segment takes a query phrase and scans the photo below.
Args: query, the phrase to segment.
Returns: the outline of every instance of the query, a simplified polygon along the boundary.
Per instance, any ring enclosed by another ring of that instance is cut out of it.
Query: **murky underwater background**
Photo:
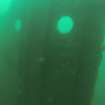
[[[105,36],[105,0],[42,0],[0,0],[0,105],[105,105]]]

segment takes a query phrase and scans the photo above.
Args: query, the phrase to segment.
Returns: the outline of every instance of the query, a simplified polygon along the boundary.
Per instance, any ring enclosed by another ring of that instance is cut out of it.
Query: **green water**
[[[104,0],[91,0],[86,1],[82,0],[23,0],[0,0],[0,105],[105,105],[105,42],[104,38],[105,22],[105,7]]]

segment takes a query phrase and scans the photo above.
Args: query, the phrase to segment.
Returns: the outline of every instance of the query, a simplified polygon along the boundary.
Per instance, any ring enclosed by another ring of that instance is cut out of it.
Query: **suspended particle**
[[[19,19],[17,19],[15,23],[15,28],[17,32],[20,32],[22,27],[22,21]]]
[[[57,30],[62,34],[66,34],[71,32],[74,26],[74,22],[72,18],[73,17],[67,16],[62,16],[58,21],[57,26]]]
[[[40,62],[40,63],[45,61],[45,58],[44,57],[40,57],[38,61]]]

